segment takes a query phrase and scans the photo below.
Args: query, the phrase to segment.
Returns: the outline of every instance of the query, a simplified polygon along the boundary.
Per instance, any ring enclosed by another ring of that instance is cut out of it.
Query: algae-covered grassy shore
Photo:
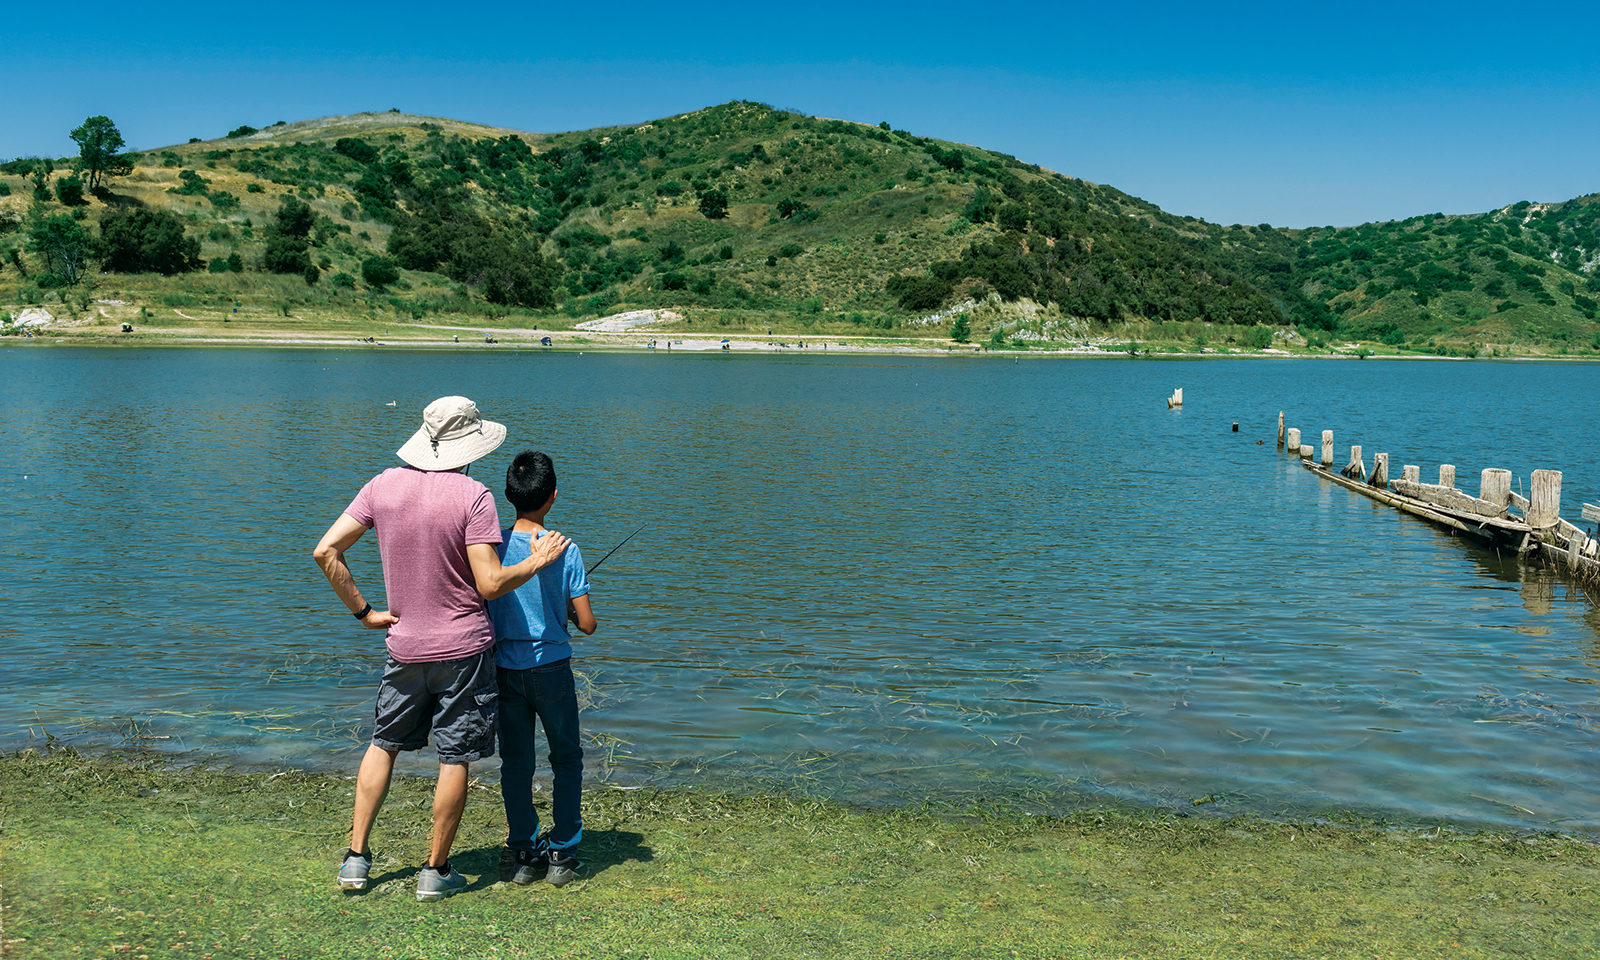
[[[59,750],[0,757],[0,934],[4,958],[465,957],[1593,957],[1600,951],[1600,847],[1569,837],[1386,828],[1370,823],[1300,823],[1108,811],[1055,818],[992,810],[854,809],[812,799],[593,788],[585,797],[586,875],[563,889],[498,881],[503,822],[493,783],[474,790],[453,859],[472,882],[467,891],[436,905],[414,901],[415,874],[426,853],[431,781],[398,780],[378,827],[372,890],[342,895],[332,878],[348,825],[351,779],[340,775],[170,767],[170,760],[91,757]]]

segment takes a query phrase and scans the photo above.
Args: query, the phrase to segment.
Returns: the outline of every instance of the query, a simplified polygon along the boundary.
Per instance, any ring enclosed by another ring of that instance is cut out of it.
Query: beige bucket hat
[[[397,452],[397,456],[408,464],[424,471],[444,471],[460,468],[492,452],[504,441],[507,430],[503,424],[482,419],[475,403],[468,398],[457,396],[447,396],[435,400],[424,409],[422,426]]]

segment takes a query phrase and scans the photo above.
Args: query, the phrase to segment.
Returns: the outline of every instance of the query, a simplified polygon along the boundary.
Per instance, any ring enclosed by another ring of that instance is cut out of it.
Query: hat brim
[[[435,447],[424,428],[419,428],[395,454],[410,466],[427,471],[442,471],[458,469],[490,453],[502,444],[507,434],[507,428],[499,422],[481,420],[481,431],[453,440],[440,441]]]

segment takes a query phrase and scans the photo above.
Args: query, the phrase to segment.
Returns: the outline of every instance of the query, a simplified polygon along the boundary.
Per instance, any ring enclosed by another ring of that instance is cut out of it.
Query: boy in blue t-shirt
[[[495,630],[502,791],[509,833],[501,860],[508,879],[525,886],[543,877],[559,887],[572,879],[581,866],[576,853],[583,834],[580,807],[583,752],[579,740],[578,710],[566,622],[570,618],[585,635],[593,635],[597,625],[589,600],[589,584],[580,551],[575,543],[565,549],[563,562],[549,564],[519,588],[488,603]],[[516,456],[507,471],[505,493],[518,515],[513,526],[505,530],[499,550],[503,565],[530,554],[532,542],[546,533],[543,523],[556,498],[556,474],[549,456],[527,449]],[[544,729],[553,776],[552,825],[543,836],[537,836],[540,821],[532,803],[536,718]]]

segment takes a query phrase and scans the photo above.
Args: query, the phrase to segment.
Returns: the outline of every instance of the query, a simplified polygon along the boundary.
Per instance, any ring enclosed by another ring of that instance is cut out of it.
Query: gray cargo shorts
[[[426,745],[431,731],[440,764],[470,763],[493,755],[495,747],[498,697],[494,651],[493,647],[479,654],[455,660],[403,664],[391,657],[387,662],[378,693],[372,743],[382,749],[400,751],[419,750]]]

